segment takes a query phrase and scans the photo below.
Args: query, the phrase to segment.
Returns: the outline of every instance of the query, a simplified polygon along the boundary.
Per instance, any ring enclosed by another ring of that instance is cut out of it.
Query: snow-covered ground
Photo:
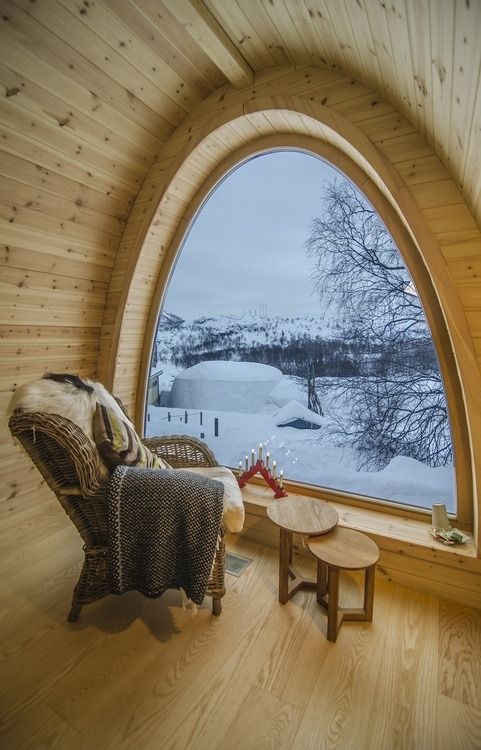
[[[428,508],[435,502],[443,502],[451,512],[455,506],[453,467],[431,468],[412,458],[397,456],[381,471],[356,471],[356,456],[351,448],[337,446],[330,435],[329,426],[336,421],[336,410],[341,408],[334,396],[330,399],[327,391],[336,392],[331,378],[322,390],[329,407],[319,429],[309,430],[277,426],[280,410],[292,401],[300,401],[305,405],[305,396],[294,381],[284,377],[261,409],[249,414],[247,408],[236,411],[224,411],[225,403],[220,403],[217,409],[202,410],[202,425],[199,410],[188,410],[188,421],[185,423],[185,410],[173,407],[148,406],[147,435],[159,435],[181,433],[203,438],[211,447],[220,463],[235,468],[262,443],[286,478],[377,498]],[[169,389],[177,369],[169,364],[159,363],[164,372],[164,388]],[[214,421],[218,418],[219,436],[214,436]]]

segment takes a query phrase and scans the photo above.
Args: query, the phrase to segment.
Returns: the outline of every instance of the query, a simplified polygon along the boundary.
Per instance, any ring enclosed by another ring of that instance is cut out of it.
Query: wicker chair
[[[12,435],[20,442],[75,525],[84,543],[85,557],[80,577],[74,589],[72,603],[68,618],[70,622],[77,621],[82,605],[98,600],[109,594],[109,553],[107,545],[107,502],[106,495],[108,478],[95,446],[78,426],[66,418],[52,413],[14,413],[8,422]],[[145,439],[144,443],[174,468],[191,467],[208,467],[218,465],[215,457],[205,443],[189,436],[169,436]],[[221,611],[221,600],[225,592],[224,579],[225,559],[224,530],[222,524],[214,562],[206,593],[213,598],[213,614],[219,615]]]

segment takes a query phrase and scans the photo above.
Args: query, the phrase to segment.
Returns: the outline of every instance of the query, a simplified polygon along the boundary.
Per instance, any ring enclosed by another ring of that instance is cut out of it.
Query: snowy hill
[[[222,357],[216,356],[217,359],[238,359],[236,352],[244,354],[246,349],[270,346],[279,346],[284,347],[293,341],[333,340],[340,336],[334,321],[313,316],[295,317],[276,317],[262,318],[256,315],[204,317],[193,320],[186,320],[174,327],[168,321],[177,317],[165,312],[161,318],[156,337],[156,353],[158,362],[172,361],[172,353],[189,351],[198,361],[208,353],[219,354],[220,350],[227,350]],[[195,362],[182,363],[188,367]]]
[[[378,341],[367,342],[366,337],[354,336],[350,339],[343,337],[339,324],[334,319],[318,315],[262,317],[255,315],[204,317],[185,321],[170,313],[163,313],[157,331],[151,372],[163,369],[166,376],[189,368],[203,361],[213,360],[262,363],[280,369],[284,375],[306,379],[309,371],[313,377],[349,377],[361,375],[378,375],[382,368],[393,364],[395,368],[411,360],[421,362],[436,369],[437,362],[430,336],[426,331],[422,337],[411,335],[409,339],[380,346]],[[163,387],[169,388],[173,380],[164,378]]]

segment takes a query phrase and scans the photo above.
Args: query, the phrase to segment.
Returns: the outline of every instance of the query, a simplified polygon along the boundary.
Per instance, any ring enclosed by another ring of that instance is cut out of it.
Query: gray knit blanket
[[[223,487],[221,483],[184,470],[164,470],[118,466],[113,473],[107,489],[108,507],[108,538],[110,565],[109,571],[111,591],[120,594],[132,589],[137,590],[149,597],[157,597],[170,588],[182,589],[195,604],[201,604],[208,584],[217,544],[223,509]]]

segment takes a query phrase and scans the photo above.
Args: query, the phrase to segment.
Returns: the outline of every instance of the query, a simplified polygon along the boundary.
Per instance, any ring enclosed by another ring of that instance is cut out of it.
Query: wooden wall
[[[199,197],[212,187],[226,165],[249,155],[259,138],[329,145],[349,157],[398,212],[408,217],[404,224],[422,251],[448,321],[468,413],[469,446],[479,506],[480,469],[481,255],[480,231],[465,201],[480,215],[479,149],[472,137],[463,143],[462,122],[477,122],[474,79],[457,71],[476,57],[476,26],[467,9],[460,8],[452,61],[447,64],[441,40],[451,34],[447,16],[432,15],[431,34],[439,65],[446,68],[445,84],[428,75],[423,34],[411,48],[421,67],[424,90],[417,90],[385,59],[371,60],[361,48],[342,43],[319,20],[312,35],[304,19],[293,17],[290,38],[283,4],[266,4],[250,19],[244,1],[205,3],[246,53],[256,84],[238,89],[226,84],[227,77],[175,17],[175,2],[147,0],[100,0],[94,4],[75,0],[0,0],[0,358],[0,405],[3,411],[16,385],[50,370],[68,370],[104,380],[141,416],[143,395],[142,357],[148,353],[144,333],[155,324],[162,283]],[[19,519],[31,503],[38,502],[40,479],[3,429],[0,438],[2,474],[1,518],[17,513]],[[396,59],[395,17],[380,22],[381,8],[379,17],[368,11],[373,44],[379,50],[391,40],[390,57]],[[425,5],[404,0],[416,39],[426,19]],[[374,84],[386,100],[338,70],[355,71],[357,79]],[[240,16],[254,31],[238,38]],[[363,23],[362,4],[352,3],[359,23]],[[422,111],[412,115],[410,103],[419,100]],[[456,128],[448,130],[445,105]],[[459,103],[453,93],[458,86],[464,91]],[[348,6],[342,1],[338,23]],[[458,35],[466,28],[467,45]],[[287,62],[296,66],[265,67]],[[455,185],[446,164],[457,178]]]
[[[155,3],[145,3],[142,12],[127,2],[79,3],[68,0],[40,2],[0,0],[0,408],[3,414],[14,387],[47,371],[71,371],[95,378],[105,303],[120,240],[132,205],[148,171],[162,147],[190,109],[227,80],[195,43],[180,38],[177,24],[168,25],[156,15]],[[38,487],[37,476],[21,452],[13,448],[9,434],[3,428],[0,440],[2,510],[23,509],[26,493],[35,501]],[[179,74],[171,68],[178,54]]]

